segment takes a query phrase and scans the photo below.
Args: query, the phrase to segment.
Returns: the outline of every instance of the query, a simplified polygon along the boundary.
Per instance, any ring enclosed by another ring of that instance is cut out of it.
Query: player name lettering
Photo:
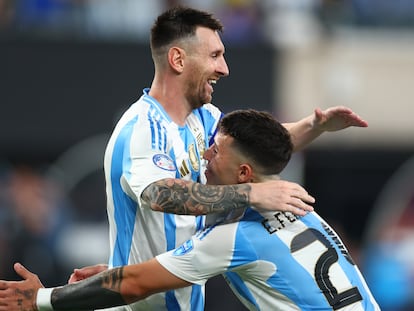
[[[332,229],[325,224],[322,223],[322,225],[324,228],[324,229],[333,240],[341,252],[349,262],[350,264],[355,265],[355,264],[352,258],[344,245],[340,239]]]
[[[267,219],[267,218],[262,221],[262,224],[265,229],[270,233],[268,234],[272,234],[284,228],[290,223],[292,223],[296,221],[299,217],[289,212],[278,212],[274,214],[273,213],[273,218]]]

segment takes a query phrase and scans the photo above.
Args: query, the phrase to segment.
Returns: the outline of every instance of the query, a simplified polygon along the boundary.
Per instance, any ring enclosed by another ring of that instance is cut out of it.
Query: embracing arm
[[[293,123],[284,123],[283,125],[289,130],[294,147],[294,151],[298,151],[302,149],[323,133],[337,131],[353,126],[360,127],[367,127],[368,123],[350,109],[342,106],[332,107],[322,111],[321,109],[317,108],[313,114],[298,121]]]
[[[220,212],[229,212],[235,209],[250,207],[251,205],[266,210],[288,211],[298,215],[304,215],[309,211],[313,211],[313,207],[307,203],[314,203],[314,198],[308,194],[306,190],[296,183],[280,180],[276,180],[259,183],[249,183],[233,185],[205,185],[179,179],[168,178],[160,180],[149,185],[143,192],[141,196],[141,202],[145,205],[156,211],[186,215],[199,215]]]
[[[110,269],[82,281],[51,289],[44,289],[38,277],[19,264],[15,264],[15,270],[24,280],[19,282],[13,281],[0,281],[0,311],[19,311],[24,310],[28,311],[49,310],[92,310],[128,304],[142,299],[152,294],[192,285],[168,272],[155,258],[143,263]]]

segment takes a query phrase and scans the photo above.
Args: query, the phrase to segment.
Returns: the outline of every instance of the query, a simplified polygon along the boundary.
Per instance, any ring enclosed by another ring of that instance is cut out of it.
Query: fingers
[[[368,125],[367,121],[363,120],[362,118],[351,110],[347,110],[345,111],[341,111],[337,112],[337,116],[341,117],[344,121],[345,122],[347,122],[349,126],[365,127],[369,126]]]
[[[323,112],[327,114],[332,113],[337,113],[350,114],[354,112],[349,108],[344,106],[335,106],[333,107],[327,108],[327,109],[323,111]]]
[[[68,279],[68,284],[74,283],[85,279],[96,274],[96,270],[88,267],[84,267],[86,268],[76,269],[75,268],[73,272],[70,276],[69,281]]]
[[[312,204],[315,203],[315,198],[309,194],[303,187],[296,183],[280,180],[262,183],[252,184],[252,191],[250,194],[250,202],[254,208],[261,210],[268,210],[290,212],[299,216],[303,216],[314,210]]]
[[[69,284],[72,283],[80,281],[86,279],[103,271],[108,269],[108,266],[105,264],[96,264],[98,265],[84,267],[79,269],[74,269],[73,273],[71,274],[69,279],[68,282]]]
[[[13,311],[30,310],[34,310],[35,303],[36,299],[36,294],[37,290],[43,286],[38,278],[36,274],[32,273],[19,263],[15,263],[14,268],[16,272],[23,280],[21,281],[10,281],[0,280],[0,311]]]
[[[303,216],[310,212],[315,211],[311,204],[315,203],[315,198],[308,193],[303,187],[295,183],[287,182],[289,187],[291,187],[290,191],[286,189],[286,196],[287,194],[286,203],[286,211],[292,212],[294,214],[299,216]]]
[[[2,293],[2,291],[6,290],[8,288],[7,281],[1,280],[0,281],[0,299],[2,296],[3,291]],[[1,300],[0,302],[1,304]]]
[[[22,278],[26,280],[27,279],[35,275],[28,270],[21,264],[19,263],[15,263],[14,265],[14,269],[18,275],[22,277]]]
[[[304,216],[309,212],[304,210],[303,209],[292,206],[288,206],[288,207],[286,211],[286,212],[290,212],[295,215],[298,216]]]
[[[354,114],[353,115],[352,124],[353,126],[362,127],[368,127],[368,122],[359,117],[358,115]]]
[[[76,273],[76,268],[73,273],[70,276],[68,280],[68,284],[70,284],[76,282],[80,280],[77,276]]]
[[[314,211],[314,207],[301,199],[293,197],[292,196],[290,201],[287,205],[288,210],[287,211],[291,212],[296,215],[300,216],[304,216],[308,213]],[[313,199],[313,201],[311,202],[310,199],[306,202],[314,203],[314,198],[308,195],[309,197]]]
[[[367,127],[368,125],[369,124],[358,115],[350,109],[346,107],[340,106],[341,107],[336,107],[336,115],[341,116],[344,120],[348,120],[349,124],[350,125],[360,127]]]
[[[294,192],[291,194],[292,198],[296,198],[300,200],[300,202],[313,203],[316,201],[314,197],[309,194],[308,193],[305,189],[300,186],[299,186],[300,188],[298,192]]]

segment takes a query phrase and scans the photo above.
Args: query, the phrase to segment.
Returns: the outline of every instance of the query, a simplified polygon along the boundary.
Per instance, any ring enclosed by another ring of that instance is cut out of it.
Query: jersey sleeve
[[[233,256],[233,247],[235,239],[235,234],[238,223],[223,225],[207,228],[195,235],[180,246],[174,250],[160,255],[156,257],[160,264],[170,272],[180,278],[192,283],[202,285],[210,278],[223,273],[229,270]]]
[[[158,180],[166,178],[176,178],[176,166],[170,154],[163,150],[169,150],[163,145],[168,144],[167,139],[167,134],[160,130],[158,134],[154,134],[154,129],[144,122],[136,122],[130,132],[130,137],[125,139],[126,143],[123,146],[122,166],[121,185],[124,191],[137,202],[140,197],[143,190],[150,184]]]

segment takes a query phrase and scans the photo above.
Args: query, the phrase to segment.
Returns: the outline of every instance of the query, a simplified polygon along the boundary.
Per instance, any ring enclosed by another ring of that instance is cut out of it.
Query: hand
[[[0,280],[0,311],[19,311],[23,310],[28,311],[30,310],[37,311],[36,301],[37,293],[38,289],[44,287],[41,282],[37,275],[32,273],[28,270],[22,265],[17,262],[14,266],[16,273],[24,279],[21,281],[10,281]]]
[[[303,216],[314,210],[312,206],[307,203],[314,203],[315,199],[311,196],[308,193],[305,189],[298,184],[282,180],[274,180],[261,183],[254,183],[250,184],[252,188],[250,195],[250,202],[255,208],[265,210],[270,210],[287,212],[291,212],[296,215]]]
[[[367,127],[368,123],[357,115],[351,109],[341,106],[329,108],[323,111],[319,108],[315,109],[313,119],[313,127],[318,128],[322,131],[327,131],[329,132],[341,130],[351,126],[362,127]]]
[[[74,271],[70,276],[69,281],[68,279],[68,284],[72,283],[77,282],[90,277],[103,271],[108,269],[108,266],[105,264],[99,264],[92,266],[88,266],[78,269],[74,269]]]

